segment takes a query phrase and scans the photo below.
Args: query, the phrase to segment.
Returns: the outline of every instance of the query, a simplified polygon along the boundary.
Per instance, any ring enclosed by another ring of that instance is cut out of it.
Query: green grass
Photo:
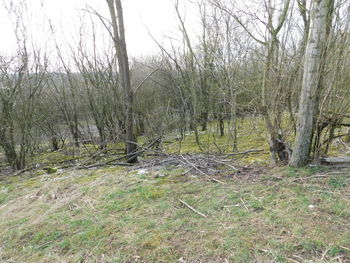
[[[336,258],[341,257],[345,263],[350,259],[350,221],[349,174],[338,177],[311,177],[323,171],[310,169],[289,169],[284,168],[266,169],[264,175],[253,181],[248,178],[237,178],[225,179],[225,186],[209,182],[203,178],[194,178],[189,175],[181,176],[182,170],[164,167],[158,173],[169,173],[164,177],[157,177],[155,171],[142,174],[129,171],[125,168],[67,172],[58,177],[54,174],[19,180],[1,188],[12,186],[18,191],[2,191],[6,196],[0,206],[1,262],[102,262],[176,262],[181,258],[187,262],[289,262],[291,258],[299,262],[337,262]],[[181,204],[178,199],[183,200],[208,217],[203,218]]]
[[[218,262],[337,262],[350,262],[350,171],[339,172],[319,166],[299,168],[263,166],[270,160],[263,121],[248,118],[241,121],[238,137],[238,152],[254,149],[263,149],[267,151],[256,154],[236,156],[232,158],[232,164],[251,165],[259,169],[248,174],[236,174],[224,171],[216,176],[226,184],[211,183],[206,178],[184,168],[172,165],[133,171],[133,168],[114,166],[97,169],[81,170],[68,169],[50,174],[42,170],[31,171],[20,176],[0,177],[0,262],[24,262],[28,263],[47,262]],[[226,125],[225,136],[218,137],[216,123],[211,123],[207,132],[200,132],[200,145],[196,144],[193,132],[188,134],[183,141],[175,141],[164,146],[167,153],[232,153],[232,142]],[[46,153],[36,157],[35,161],[54,167],[62,161],[69,160],[74,157],[64,153]],[[202,217],[179,202],[179,198],[208,217]],[[108,147],[118,149],[123,145],[117,144]],[[87,154],[87,148],[80,153]],[[139,138],[141,143],[146,138]]]

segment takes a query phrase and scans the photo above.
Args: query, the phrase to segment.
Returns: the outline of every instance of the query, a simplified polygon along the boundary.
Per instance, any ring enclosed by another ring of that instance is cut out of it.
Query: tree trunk
[[[224,120],[223,115],[221,112],[219,115],[219,122],[220,136],[223,137],[224,135]]]
[[[122,5],[120,0],[115,0],[115,2],[112,0],[107,0],[111,17],[113,29],[114,45],[116,50],[118,61],[119,71],[121,79],[121,83],[124,90],[125,108],[125,112],[126,144],[126,153],[129,155],[136,151],[135,137],[133,131],[134,126],[133,119],[133,92],[131,87],[130,76],[130,72],[126,44],[124,22]],[[135,155],[128,159],[128,162],[131,163],[137,162],[137,156]]]
[[[201,114],[201,121],[202,131],[206,131],[207,129],[208,113],[207,111],[203,111]]]
[[[52,150],[55,151],[59,150],[59,142],[57,137],[55,136],[54,135],[51,139]]]
[[[327,19],[334,3],[334,0],[312,0],[312,11],[310,21],[310,27],[306,50],[305,52],[304,69],[298,116],[298,122],[296,138],[292,158],[290,162],[290,166],[301,166],[306,165],[309,161],[310,150],[318,105],[317,105],[321,82],[323,71],[323,60],[325,57],[325,48],[327,29]]]

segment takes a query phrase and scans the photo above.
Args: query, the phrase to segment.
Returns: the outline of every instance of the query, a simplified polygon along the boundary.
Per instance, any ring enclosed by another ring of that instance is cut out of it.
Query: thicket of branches
[[[291,149],[296,133],[305,54],[310,27],[310,12],[311,0],[286,0],[242,1],[239,5],[235,1],[215,0],[200,0],[195,3],[201,28],[196,34],[189,30],[181,10],[182,2],[174,1],[174,10],[178,18],[179,32],[177,41],[168,40],[171,45],[163,45],[159,40],[153,39],[159,45],[159,55],[151,57],[130,60],[131,84],[133,100],[133,131],[135,139],[141,135],[151,138],[156,138],[176,130],[183,138],[189,130],[195,133],[197,143],[201,144],[199,132],[207,129],[209,123],[216,122],[219,127],[217,137],[229,132],[231,140],[230,149],[235,152],[238,148],[239,119],[249,115],[259,116],[265,121],[272,158],[275,162],[286,162],[290,159]],[[18,33],[18,53],[12,56],[0,56],[0,147],[9,164],[16,169],[24,169],[30,156],[50,147],[54,151],[67,144],[78,147],[87,142],[96,144],[103,152],[108,143],[128,141],[126,129],[127,110],[124,90],[121,84],[120,64],[111,39],[103,51],[96,49],[95,22],[91,24],[91,33],[87,35],[81,34],[79,43],[64,53],[58,44],[52,52],[56,54],[56,60],[49,60],[46,53],[26,43],[25,26]],[[335,0],[329,16],[325,51],[322,58],[323,70],[317,100],[310,151],[310,157],[316,160],[323,154],[327,154],[332,140],[350,132],[339,133],[340,128],[349,127],[350,91],[350,6],[347,0]],[[112,32],[112,25],[93,10],[87,10],[90,15]]]

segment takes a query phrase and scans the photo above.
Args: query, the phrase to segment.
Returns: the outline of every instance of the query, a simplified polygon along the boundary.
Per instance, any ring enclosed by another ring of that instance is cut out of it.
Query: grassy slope
[[[266,167],[251,173],[226,177],[218,176],[225,184],[217,184],[190,173],[183,175],[183,168],[165,167],[159,169],[133,170],[127,168],[111,167],[97,170],[63,171],[52,174],[31,175],[0,178],[0,262],[191,262],[350,262],[350,171],[330,171],[315,167],[300,169]],[[241,137],[240,151],[253,148],[265,147],[261,138],[248,134]],[[246,157],[240,162],[255,163],[265,163],[268,157],[264,154]],[[190,135],[180,152],[196,151]],[[203,218],[180,203],[179,198],[209,217]],[[223,139],[213,138],[224,146],[227,142]],[[179,151],[174,143],[168,150]]]

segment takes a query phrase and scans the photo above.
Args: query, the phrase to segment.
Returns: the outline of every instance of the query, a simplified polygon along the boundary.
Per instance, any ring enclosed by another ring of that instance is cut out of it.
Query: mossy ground
[[[208,125],[207,131],[199,131],[199,144],[197,143],[193,132],[186,135],[182,140],[178,139],[172,143],[165,146],[165,150],[169,153],[208,153],[219,154],[232,153],[234,148],[233,144],[234,142],[232,133],[230,130],[230,122],[225,122],[224,136],[220,136],[217,123],[213,122]],[[266,132],[263,120],[258,117],[249,117],[242,119],[238,122],[237,147],[237,152],[244,152],[250,150],[263,150],[251,155],[242,155],[238,158],[241,163],[250,164],[268,164],[270,161],[269,148],[266,137]]]
[[[228,173],[215,175],[224,185],[208,181],[205,177],[176,166],[151,167],[142,169],[116,166],[85,170],[59,170],[51,175],[37,170],[15,177],[7,176],[0,177],[0,262],[36,263],[43,262],[235,262],[350,262],[350,170],[334,170],[322,167],[293,168],[265,166],[269,159],[267,152],[233,159],[232,164],[241,163],[260,166],[249,173]],[[239,151],[254,149],[263,149],[267,147],[262,124],[247,123],[243,128],[245,132],[239,135]],[[209,133],[215,131],[209,129],[208,133],[201,133],[202,146],[208,139],[211,152],[222,148],[222,153],[231,151],[226,145],[231,140],[227,137],[218,138]],[[191,133],[179,146],[177,142],[167,145],[168,152],[198,152]],[[180,203],[179,198],[207,216],[203,218]],[[252,127],[260,132],[249,132]]]

